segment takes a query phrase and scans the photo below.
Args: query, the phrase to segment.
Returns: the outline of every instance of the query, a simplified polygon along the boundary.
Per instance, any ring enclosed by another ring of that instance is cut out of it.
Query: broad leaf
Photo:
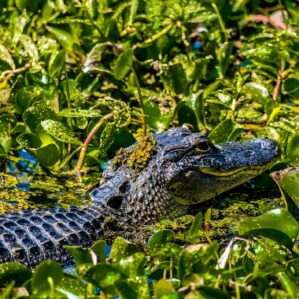
[[[240,224],[238,228],[240,235],[260,236],[264,236],[274,240],[279,243],[288,247],[291,247],[293,242],[297,237],[299,233],[299,224],[293,216],[285,209],[276,209],[269,211],[264,214],[257,217],[252,217],[244,219]]]
[[[119,56],[116,61],[114,70],[114,74],[115,78],[119,80],[123,79],[131,68],[132,67],[133,57],[133,52],[131,48],[129,48],[119,55]]]
[[[50,119],[49,120],[45,120],[41,122],[41,125],[44,130],[50,135],[54,138],[58,140],[66,143],[70,143],[80,145],[82,144],[80,140],[75,137],[73,132],[71,130],[61,123]]]

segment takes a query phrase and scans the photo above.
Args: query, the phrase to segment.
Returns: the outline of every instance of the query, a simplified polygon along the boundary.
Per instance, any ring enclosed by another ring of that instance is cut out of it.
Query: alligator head
[[[117,169],[110,165],[106,171],[100,187],[90,193],[95,203],[99,200],[122,213],[129,222],[142,223],[150,223],[161,219],[178,215],[185,211],[187,206],[203,202],[244,182],[249,180],[266,170],[279,155],[279,149],[274,141],[262,138],[246,142],[229,142],[221,144],[212,144],[206,136],[183,128],[175,128],[154,136],[157,144],[146,166],[141,172],[137,172],[127,165],[123,165]]]
[[[267,169],[279,155],[280,151],[275,142],[269,139],[261,138],[245,142],[228,142],[220,144],[214,144],[204,135],[197,133],[193,133],[188,130],[182,129],[173,129],[156,137],[161,149],[160,158],[161,164],[160,169],[163,171],[165,184],[170,193],[179,204],[187,205],[199,203],[210,199],[221,193],[226,191],[251,179]]]

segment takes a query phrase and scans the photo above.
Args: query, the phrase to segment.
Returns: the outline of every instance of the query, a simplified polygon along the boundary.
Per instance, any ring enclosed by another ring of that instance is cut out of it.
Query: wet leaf
[[[57,55],[54,60],[49,67],[49,75],[52,77],[58,76],[64,68],[65,66],[66,52],[65,50],[61,50]]]
[[[257,217],[252,217],[244,219],[239,225],[238,230],[241,235],[260,236],[264,236],[274,240],[280,244],[288,247],[292,247],[293,240],[298,236],[299,232],[299,225],[297,221],[293,217],[286,209],[276,209],[269,211],[264,214]]]
[[[23,119],[26,124],[30,129],[32,133],[37,133],[37,129],[39,124],[44,120],[50,120],[48,119],[54,120],[58,120],[57,116],[53,110],[49,108],[49,105],[45,102],[47,101],[38,101],[31,105],[23,114]]]
[[[129,48],[119,55],[119,56],[116,61],[114,71],[114,75],[116,79],[120,80],[124,78],[132,66],[133,58],[133,52],[131,48]]]
[[[77,246],[64,246],[64,247],[71,255],[74,259],[76,264],[76,266],[80,266],[81,264],[85,264],[89,263],[92,264],[93,262],[90,252],[88,249],[81,248]]]
[[[164,299],[173,298],[179,298],[175,292],[174,291],[173,285],[171,281],[168,281],[164,279],[160,279],[155,285],[154,292],[154,297],[155,299],[166,298]]]
[[[38,136],[32,133],[23,133],[18,136],[16,140],[17,140],[17,142],[25,148],[31,150],[35,150],[39,148],[42,144],[41,140],[38,137]]]
[[[101,135],[99,147],[100,153],[105,153],[113,143],[114,139],[114,134],[116,129],[116,125],[115,122],[108,122],[104,128]]]
[[[101,288],[106,294],[116,295],[117,294],[116,285],[117,281],[118,281],[122,278],[121,274],[117,272],[113,266],[105,263],[98,263],[97,265],[89,269],[86,274],[86,279],[87,281],[92,283],[96,286]]]
[[[87,73],[88,72],[93,71],[94,69],[99,67],[102,59],[103,54],[109,49],[107,49],[109,45],[110,44],[104,43],[99,43],[94,46],[87,55],[85,62],[84,61],[83,71]]]
[[[15,0],[15,3],[17,7],[20,11],[23,11],[25,9],[29,11],[36,11],[42,2],[42,0],[37,0],[33,1],[27,0]]]
[[[49,282],[49,278],[51,278],[54,286],[58,285],[58,284],[62,278],[62,270],[60,264],[54,261],[44,261],[37,267],[35,272],[32,278],[32,286],[37,293],[39,292],[50,291],[52,287],[50,283]]]
[[[194,242],[199,239],[198,238],[198,237],[203,234],[203,216],[202,212],[198,212],[196,216],[191,225],[186,235],[186,240],[190,242]]]
[[[290,96],[295,98],[299,98],[299,80],[298,80],[295,78],[287,78],[283,83],[282,88],[284,93],[290,95]]]
[[[136,251],[137,253],[137,247],[133,244],[120,237],[117,237],[112,244],[110,253],[109,258],[113,260],[118,261],[135,253]]]
[[[140,276],[144,275],[144,270],[145,258],[144,254],[140,252],[137,252],[132,255],[127,257],[120,260],[119,259],[118,268],[119,272],[123,274],[124,276],[129,278],[130,277]]]
[[[104,240],[100,240],[93,244],[93,246],[91,248],[92,251],[95,252],[98,258],[98,262],[105,262],[106,260],[106,247],[107,245],[105,241]]]
[[[60,155],[59,150],[55,144],[48,144],[48,145],[38,148],[37,151],[36,156],[38,161],[42,164],[49,167],[54,165],[55,164],[59,161]]]
[[[146,121],[150,127],[154,128],[158,128],[159,126],[159,122],[161,117],[161,113],[158,105],[152,101],[148,100],[146,100],[145,102],[144,100],[144,105],[146,117]]]
[[[216,143],[220,143],[225,142],[229,140],[229,138],[233,132],[234,128],[234,124],[232,120],[230,119],[226,119],[217,126],[214,129],[209,135],[209,137],[212,141]]]
[[[297,132],[295,132],[289,137],[287,145],[286,153],[289,160],[293,165],[297,165],[299,161],[299,133]]]
[[[7,285],[13,281],[15,281],[15,287],[20,286],[28,280],[31,276],[31,272],[28,268],[21,264],[16,262],[11,262],[7,263],[4,263],[0,265],[0,286],[3,287]]]
[[[249,82],[244,84],[241,91],[243,95],[247,98],[251,99],[260,103],[265,104],[270,95],[268,90],[264,85],[254,82]]]
[[[299,183],[299,167],[291,167],[286,169],[272,173],[271,174],[271,175],[284,191],[289,195],[299,209],[299,187],[298,189]]]
[[[49,32],[54,35],[61,45],[63,47],[68,51],[71,52],[73,52],[74,43],[75,43],[73,36],[68,32],[62,29],[54,27],[48,26],[46,27]]]
[[[150,298],[150,292],[146,276],[138,276],[136,277],[132,277],[127,279],[123,279],[117,282],[117,286],[119,294],[124,298],[141,299],[146,299]]]
[[[93,118],[101,117],[102,115],[101,111],[99,110],[94,109],[86,110],[78,109],[66,108],[59,112],[59,116],[66,117],[78,118],[82,117]]]
[[[68,128],[61,123],[50,119],[42,121],[41,120],[41,125],[44,130],[51,136],[57,140],[67,143],[70,143],[80,145],[82,144],[80,140],[75,137],[73,132]]]
[[[12,144],[11,132],[15,126],[16,124],[16,119],[14,115],[7,114],[4,114],[0,115],[0,145],[7,154],[10,149]]]
[[[181,94],[188,95],[189,91],[188,87],[188,83],[185,71],[181,63],[176,63],[176,64],[169,66],[165,73],[163,77],[163,81],[166,86],[169,90],[173,90],[175,94]]]
[[[153,234],[149,240],[147,245],[149,250],[155,250],[160,248],[163,247],[164,244],[168,243],[172,243],[174,240],[175,235],[174,235],[173,231],[169,230],[161,230]]]
[[[30,105],[35,98],[40,94],[41,90],[38,88],[34,86],[27,86],[18,90],[18,91],[15,96],[15,101],[17,112],[21,114],[28,108],[30,107]]]
[[[0,44],[0,60],[4,61],[12,68],[10,69],[14,69],[16,68],[15,65],[14,61],[11,55],[8,50],[4,45]]]

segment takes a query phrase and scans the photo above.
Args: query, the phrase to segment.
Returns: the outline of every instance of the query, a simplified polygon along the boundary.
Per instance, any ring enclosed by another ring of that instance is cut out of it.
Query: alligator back
[[[73,206],[67,209],[57,208],[52,208],[40,210],[28,210],[0,216],[0,263],[11,261],[19,261],[31,267],[33,267],[41,261],[47,258],[63,261],[69,257],[65,249],[63,249],[63,245],[76,245],[86,247],[91,246],[94,241],[101,237],[102,231],[101,224],[104,218],[103,210],[96,209],[95,207],[79,207]]]

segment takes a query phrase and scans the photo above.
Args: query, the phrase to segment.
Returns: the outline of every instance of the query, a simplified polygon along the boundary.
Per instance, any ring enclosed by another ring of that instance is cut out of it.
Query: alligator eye
[[[210,148],[210,143],[205,141],[206,142],[201,142],[196,145],[196,150],[201,153],[203,152],[207,152]]]

